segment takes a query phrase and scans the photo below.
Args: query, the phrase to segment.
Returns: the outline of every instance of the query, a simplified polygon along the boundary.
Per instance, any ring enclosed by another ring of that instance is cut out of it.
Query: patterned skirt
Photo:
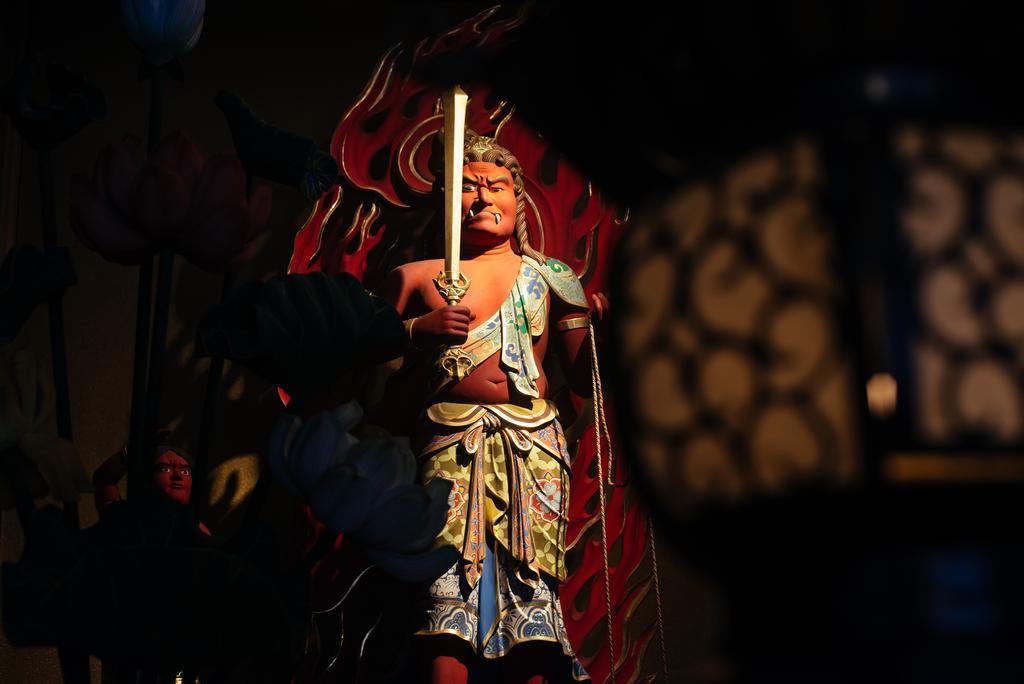
[[[526,642],[551,642],[559,645],[566,658],[567,673],[574,681],[590,680],[576,656],[568,639],[555,583],[545,576],[533,588],[518,579],[506,551],[500,545],[488,544],[480,580],[471,589],[461,570],[461,560],[423,591],[420,599],[423,624],[416,634],[425,635],[448,634],[458,637],[471,645],[477,656],[490,660],[504,657],[515,645]]]

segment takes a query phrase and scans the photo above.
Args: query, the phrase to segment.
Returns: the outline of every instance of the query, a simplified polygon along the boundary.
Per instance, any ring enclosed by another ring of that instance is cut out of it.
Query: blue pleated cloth
[[[559,644],[564,654],[571,662],[571,677],[576,680],[589,680],[588,676],[576,657],[566,633],[563,615],[554,584],[544,575],[535,588],[520,582],[509,565],[509,556],[501,546],[494,551],[488,544],[480,579],[475,587],[470,588],[461,571],[461,560],[425,589],[421,600],[424,619],[417,635],[449,634],[460,638],[469,643],[480,657],[491,660],[503,657],[517,644],[532,641],[545,641]]]

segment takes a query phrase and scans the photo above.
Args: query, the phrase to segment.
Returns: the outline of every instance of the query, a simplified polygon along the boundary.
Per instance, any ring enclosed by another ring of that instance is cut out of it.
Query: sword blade
[[[444,143],[445,243],[444,269],[453,280],[457,280],[460,272],[461,231],[462,225],[461,194],[464,152],[465,118],[468,96],[459,86],[457,85],[441,94],[444,120]]]

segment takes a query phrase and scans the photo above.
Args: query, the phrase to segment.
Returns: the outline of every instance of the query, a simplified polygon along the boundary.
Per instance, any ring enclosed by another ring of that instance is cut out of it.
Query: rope
[[[601,449],[602,431],[600,425],[603,421],[603,404],[598,366],[594,327],[590,322],[589,327],[589,334],[592,358],[591,370],[592,394],[596,409],[595,414],[598,420],[599,425],[595,427],[595,442],[598,477],[600,512],[600,529],[601,529],[606,608],[608,657],[609,661],[609,677],[612,684],[616,683],[612,603],[610,581],[610,570],[606,516],[606,500],[604,488],[604,479]]]
[[[602,435],[608,445],[609,469],[607,484],[612,487],[620,486],[613,481],[612,443],[604,408],[603,393],[599,369],[594,326],[589,323],[589,335],[592,359],[591,370],[592,389],[596,420],[595,433],[596,458],[597,462],[605,586],[605,595],[608,624],[607,633],[610,681],[614,684],[616,680],[614,658],[614,637],[612,629],[613,619],[610,580],[610,566],[608,552],[605,485],[601,447]],[[661,656],[662,672],[665,683],[669,682],[669,673],[667,651],[664,629],[663,610],[653,522],[648,516],[649,540],[655,593],[656,611],[656,621],[659,637]]]
[[[611,447],[612,443],[604,408],[602,381],[601,383],[593,324],[591,323],[589,328],[592,354],[592,383],[594,387],[593,398],[597,425],[595,429],[598,433],[598,454],[600,454],[600,439],[602,434],[608,446],[609,462],[607,485],[615,487],[612,454]]]
[[[660,581],[656,551],[655,537],[653,525],[653,521],[648,515],[649,538],[655,594],[656,608],[656,618],[660,645],[663,677],[665,682],[669,682],[669,673],[667,651],[664,629],[662,602],[660,587]]]

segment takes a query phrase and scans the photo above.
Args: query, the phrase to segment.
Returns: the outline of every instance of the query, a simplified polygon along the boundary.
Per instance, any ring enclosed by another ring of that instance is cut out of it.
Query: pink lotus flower
[[[245,170],[237,157],[231,154],[217,155],[206,160],[188,137],[179,131],[165,137],[147,160],[138,139],[129,137],[104,149],[95,164],[91,179],[82,174],[73,178],[71,186],[72,226],[82,243],[116,264],[134,265],[161,248],[171,248],[205,270],[218,271],[233,267],[252,254],[255,237],[266,227],[270,206],[270,190],[260,186],[247,199]]]

